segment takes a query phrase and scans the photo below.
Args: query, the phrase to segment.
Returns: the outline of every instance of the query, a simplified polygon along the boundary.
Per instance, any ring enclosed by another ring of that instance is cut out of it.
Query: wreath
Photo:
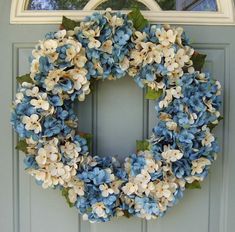
[[[134,8],[128,15],[107,10],[103,13],[95,13],[87,17],[79,23],[63,17],[62,28],[58,32],[48,33],[43,40],[38,43],[32,53],[30,74],[17,77],[19,88],[14,101],[11,122],[20,139],[16,148],[26,153],[24,161],[28,173],[35,177],[37,183],[44,188],[52,188],[60,190],[70,206],[76,207],[83,218],[93,222],[105,222],[116,216],[135,216],[147,219],[156,218],[164,215],[167,210],[178,202],[186,188],[200,188],[200,183],[207,176],[209,167],[216,158],[219,148],[217,141],[211,131],[218,123],[221,118],[219,111],[220,104],[221,86],[219,82],[211,78],[209,74],[201,72],[206,56],[195,51],[190,45],[189,40],[182,28],[165,25],[150,25],[146,19],[142,16],[138,8]],[[140,88],[146,88],[146,98],[154,101],[159,122],[154,126],[151,137],[143,141],[137,141],[137,151],[126,158],[122,165],[113,157],[92,156],[90,147],[91,135],[78,132],[78,118],[74,111],[73,104],[75,100],[83,101],[90,92],[93,83],[99,80],[113,80],[125,77],[130,75]]]

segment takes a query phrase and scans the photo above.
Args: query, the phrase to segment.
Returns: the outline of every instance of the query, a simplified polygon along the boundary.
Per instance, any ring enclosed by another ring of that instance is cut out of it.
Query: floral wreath
[[[63,17],[62,28],[59,32],[47,33],[44,40],[40,41],[32,52],[30,73],[16,78],[20,85],[14,102],[11,122],[20,139],[16,148],[26,153],[25,162],[27,172],[35,177],[37,183],[44,188],[53,188],[61,190],[70,206],[75,206],[84,219],[94,222],[105,222],[116,216],[135,216],[147,219],[156,218],[164,215],[167,209],[175,205],[182,196],[185,188],[200,188],[200,183],[207,176],[209,167],[215,159],[219,149],[217,142],[211,131],[218,123],[221,118],[219,111],[221,90],[221,86],[219,82],[211,78],[209,74],[200,72],[206,56],[197,52],[190,46],[188,38],[182,28],[158,25],[150,25],[146,19],[142,16],[138,8],[134,8],[128,15],[108,10],[101,14],[96,12],[79,23]],[[151,137],[147,140],[137,142],[137,152],[128,156],[122,165],[113,157],[92,156],[89,145],[91,138],[90,134],[79,133],[77,129],[78,119],[73,109],[73,104],[76,99],[83,101],[90,92],[91,84],[100,79],[115,80],[126,76],[127,74],[133,78],[139,87],[147,89],[146,98],[156,101],[155,107],[159,121],[153,128]]]

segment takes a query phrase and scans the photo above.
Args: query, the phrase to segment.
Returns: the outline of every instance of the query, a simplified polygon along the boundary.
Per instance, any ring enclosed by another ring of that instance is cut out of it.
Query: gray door
[[[24,172],[22,161],[23,155],[14,149],[17,139],[9,123],[11,102],[16,90],[16,75],[27,73],[29,69],[28,58],[37,40],[43,37],[46,32],[57,29],[56,25],[9,25],[10,0],[0,0],[0,103],[0,178],[1,182],[0,191],[0,232],[48,232],[52,231],[61,232],[111,232],[125,231],[144,232],[152,232],[156,231],[165,232],[235,232],[235,219],[234,215],[235,207],[235,158],[233,145],[235,141],[235,92],[233,88],[235,84],[235,30],[233,26],[185,26],[185,29],[193,40],[196,48],[208,55],[205,69],[210,71],[216,79],[221,81],[223,88],[223,106],[222,113],[224,120],[216,130],[222,149],[218,159],[213,166],[209,176],[203,184],[201,190],[186,190],[184,199],[176,206],[162,219],[147,221],[135,218],[127,219],[116,219],[104,224],[92,224],[82,221],[75,209],[69,209],[64,200],[56,190],[44,190],[35,184],[34,180]],[[144,100],[142,92],[129,77],[115,82],[100,82],[96,87],[94,94],[84,103],[77,106],[82,129],[87,132],[92,132],[94,136],[94,152],[101,155],[113,154],[123,158],[129,153],[135,151],[135,139],[147,138],[155,121],[153,103]]]

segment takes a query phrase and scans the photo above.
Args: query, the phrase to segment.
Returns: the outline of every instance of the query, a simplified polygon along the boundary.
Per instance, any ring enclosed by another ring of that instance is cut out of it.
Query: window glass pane
[[[217,5],[216,0],[145,0],[145,2],[150,1],[159,6],[163,10],[191,11],[217,11]],[[82,10],[84,7],[90,0],[26,0],[26,9],[29,10]],[[103,10],[110,7],[114,10],[121,10],[130,9],[133,5],[137,5],[143,10],[151,10],[146,7],[144,3],[141,3],[141,0],[137,1],[138,0],[107,0],[99,5],[96,9],[99,10]],[[99,0],[96,1],[99,2]]]
[[[89,1],[90,0],[28,0],[28,4],[25,4],[28,6],[26,6],[28,10],[82,10],[84,7]]]

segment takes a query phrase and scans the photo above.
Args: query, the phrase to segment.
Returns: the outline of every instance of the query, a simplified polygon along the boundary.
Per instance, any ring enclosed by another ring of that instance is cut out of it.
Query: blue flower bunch
[[[56,95],[52,96],[48,95],[35,85],[24,83],[20,91],[16,96],[14,110],[11,117],[11,122],[14,128],[19,135],[23,139],[28,139],[32,138],[34,141],[38,141],[44,138],[50,138],[54,136],[60,135],[65,137],[71,133],[73,129],[70,124],[76,124],[78,120],[77,117],[72,108],[72,103],[66,100],[62,102],[60,98]]]
[[[65,29],[57,32],[47,34],[44,40],[39,43],[34,49],[30,58],[31,66],[31,71],[30,76],[33,82],[38,86],[45,89],[44,91],[51,92],[52,96],[53,95],[57,94],[61,99],[62,102],[65,98],[69,99],[82,101],[85,99],[85,95],[89,94],[90,90],[90,82],[86,79],[87,71],[84,67],[87,59],[84,53],[84,49],[80,43],[72,37],[67,37]]]
[[[85,48],[87,59],[86,67],[88,71],[87,76],[88,80],[93,77],[94,78],[100,78],[104,79],[109,78],[119,78],[123,77],[126,73],[127,67],[124,63],[129,55],[131,47],[133,49],[133,44],[131,40],[132,34],[134,30],[132,21],[128,20],[127,15],[119,13],[112,13],[107,10],[104,14],[96,13],[92,14],[91,16],[87,16],[78,29],[76,35],[78,40],[83,46]]]
[[[204,74],[197,72],[189,74],[189,73],[184,74],[181,79],[178,80],[174,88],[167,77],[164,81],[167,89],[157,102],[156,109],[158,113],[158,117],[162,119],[153,129],[154,135],[154,139],[152,149],[156,157],[159,157],[164,151],[164,146],[170,145],[171,149],[179,149],[183,154],[182,158],[176,161],[172,165],[172,170],[177,178],[181,178],[185,180],[192,180],[193,178],[201,180],[208,174],[208,167],[216,157],[216,155],[219,151],[219,146],[217,141],[210,130],[217,124],[220,117],[219,109],[221,105],[220,89],[221,89],[219,82],[212,79],[208,73]],[[195,172],[194,168],[198,160],[204,161],[201,164],[203,168]],[[194,177],[192,177],[192,173],[194,173]],[[206,165],[202,164],[206,162]]]
[[[84,182],[84,194],[80,197],[78,197],[76,203],[75,201],[75,206],[79,211],[85,217],[90,221],[98,222],[102,222],[109,221],[111,217],[117,216],[119,210],[121,211],[120,207],[119,198],[120,188],[125,179],[126,174],[120,167],[117,163],[114,158],[104,157],[100,157],[96,156],[91,158],[88,162],[84,163],[77,173],[77,178]]]

